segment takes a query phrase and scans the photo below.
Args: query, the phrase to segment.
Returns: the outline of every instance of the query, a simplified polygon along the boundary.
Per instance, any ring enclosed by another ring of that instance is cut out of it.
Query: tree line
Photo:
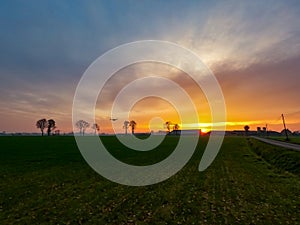
[[[56,122],[52,119],[46,120],[48,119],[42,118],[44,119],[41,119],[36,122],[36,126],[41,132],[42,136],[44,136],[44,130],[47,129],[47,133],[49,137],[50,136],[53,130],[56,129]],[[79,130],[80,135],[84,136],[86,129],[91,126],[90,125],[90,123],[84,120],[80,120],[75,123],[75,125]],[[125,130],[125,134],[129,134],[128,133],[129,126],[131,128],[131,132],[134,136],[137,123],[133,120],[129,121],[125,120],[123,124],[123,129]],[[166,127],[168,133],[172,133],[171,132],[172,127],[176,135],[177,134],[179,129],[179,125],[170,121],[164,122],[164,126]],[[99,133],[100,127],[97,123],[94,123],[91,127],[94,131],[95,136]]]
[[[85,132],[85,131],[90,125],[87,121],[83,120],[78,120],[75,125],[79,130],[80,135],[84,136]],[[125,134],[129,133],[128,132],[128,128],[131,127],[131,133],[134,134],[137,123],[133,120],[129,121],[124,121],[123,125],[123,129],[125,129]],[[100,129],[100,126],[96,123],[95,122],[92,126],[93,131],[94,129],[94,131],[95,136]]]

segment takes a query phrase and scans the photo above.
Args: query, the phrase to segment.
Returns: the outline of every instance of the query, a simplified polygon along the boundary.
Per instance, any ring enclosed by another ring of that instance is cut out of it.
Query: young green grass
[[[297,175],[300,177],[300,152],[299,152],[295,150],[285,149],[285,148],[272,145],[265,143],[263,143],[257,140],[252,138],[253,139],[248,139],[248,143],[251,148],[258,156],[258,158],[261,158],[265,160],[273,166],[277,169],[283,171],[288,171]]]
[[[300,144],[300,136],[289,136],[289,138],[288,142],[291,143]],[[281,137],[275,136],[271,136],[267,138],[269,138],[272,139],[286,142],[286,137],[284,136],[279,136]]]
[[[246,138],[226,137],[223,145],[217,157],[211,166],[201,174],[197,169],[208,138],[201,137],[196,151],[189,163],[179,172],[169,179],[161,183],[144,187],[133,187],[116,184],[103,178],[92,170],[82,158],[73,137],[1,137],[0,166],[0,224],[152,224],[299,224],[300,206],[300,181],[299,177],[291,173],[276,169],[253,151]],[[110,152],[123,161],[141,165],[155,162],[168,156],[177,142],[176,137],[167,137],[161,147],[144,154],[134,152],[121,147],[114,137],[102,137],[103,141],[110,146]]]

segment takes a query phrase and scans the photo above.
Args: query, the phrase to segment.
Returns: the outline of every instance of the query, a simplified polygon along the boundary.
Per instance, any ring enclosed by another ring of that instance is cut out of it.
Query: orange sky
[[[65,7],[49,1],[46,8],[44,3],[24,6],[10,2],[3,4],[0,10],[4,24],[1,30],[0,53],[0,132],[40,132],[35,126],[36,121],[42,118],[54,119],[61,132],[72,132],[72,104],[77,85],[84,72],[93,61],[109,50],[125,43],[142,40],[161,40],[173,42],[193,51],[214,74],[222,89],[227,111],[227,130],[241,129],[248,124],[251,130],[268,125],[268,129],[280,131],[283,127],[280,116],[284,112],[288,128],[293,131],[300,130],[300,107],[298,99],[300,95],[300,4],[296,1],[269,1],[263,5],[259,0],[238,2],[230,1],[208,1],[178,2],[172,4],[167,1],[158,3],[142,2],[131,4],[124,2],[118,2],[118,6],[113,3],[103,2],[83,2],[73,6],[66,2]],[[99,97],[96,107],[96,119],[100,126],[100,132],[112,132],[110,119],[112,103],[120,90],[135,79],[151,74],[171,79],[183,88],[193,101],[197,109],[199,121],[190,121],[183,125],[176,111],[167,101],[156,98],[147,98],[137,102],[129,112],[122,111],[127,107],[126,99],[117,106],[119,111],[112,117],[118,117],[114,124],[118,132],[123,132],[123,121],[132,119],[137,122],[136,132],[145,132],[151,130],[166,130],[161,121],[169,120],[180,125],[184,129],[196,128],[209,129],[211,120],[211,112],[205,96],[200,88],[184,73],[175,68],[163,64],[149,63],[128,66],[117,72],[108,82]],[[149,83],[155,93],[159,90],[164,90],[166,96],[177,96],[176,90],[165,87],[159,83]],[[137,88],[128,92],[126,96],[130,101],[130,96],[143,92],[143,88]],[[185,116],[190,114],[185,101],[178,94],[178,100],[182,102],[179,107],[186,109]],[[94,132],[89,128],[86,132]]]
[[[290,130],[299,130],[300,127],[299,110],[296,100],[300,93],[297,87],[297,76],[298,66],[293,63],[284,62],[280,64],[260,66],[255,68],[237,71],[222,71],[215,69],[216,76],[220,83],[225,99],[227,114],[227,130],[242,129],[247,123],[253,131],[258,126],[264,127],[267,123],[269,129],[279,131],[283,128],[280,114],[285,112],[287,125]],[[113,76],[106,85],[101,93],[96,107],[97,115],[97,122],[100,126],[100,132],[111,133],[112,129],[110,118],[111,114],[111,107],[116,95],[125,84],[135,79],[139,76],[150,71],[157,70],[159,74],[169,78],[181,85],[189,94],[197,107],[199,115],[199,123],[198,128],[203,129],[209,129],[211,120],[209,105],[201,89],[185,74],[180,71],[170,70],[169,66],[158,64],[151,65],[147,63],[143,65],[134,65],[123,69]],[[38,132],[34,125],[36,120],[42,115],[48,119],[53,118],[57,123],[58,128],[63,132],[72,132],[71,122],[72,92],[64,96],[64,102],[58,103],[56,107],[46,108],[39,108],[35,106],[28,100],[21,102],[11,102],[11,104],[18,104],[19,109],[10,111],[8,107],[3,107],[1,111],[1,125],[3,131],[12,132],[18,131],[33,132]],[[197,129],[197,124],[192,122],[189,124],[182,124],[176,111],[169,103],[162,99],[149,97],[136,103],[129,113],[129,120],[134,119],[137,123],[136,132],[147,132],[152,129],[149,127],[149,123],[153,117],[159,117],[164,121],[171,121],[179,124],[181,129]],[[123,132],[123,123],[125,119],[117,115],[113,116],[119,119],[113,123],[118,128],[116,132]],[[153,131],[166,130],[161,122],[157,121],[152,126]],[[176,95],[176,91],[165,89],[166,94]],[[54,96],[61,93],[51,93]],[[89,128],[86,132],[93,132]],[[34,95],[35,101],[39,102]],[[276,79],[271,78],[276,75]],[[136,90],[131,91],[134,94]],[[153,90],[155,94],[155,86]],[[289,64],[292,63],[293,67]]]

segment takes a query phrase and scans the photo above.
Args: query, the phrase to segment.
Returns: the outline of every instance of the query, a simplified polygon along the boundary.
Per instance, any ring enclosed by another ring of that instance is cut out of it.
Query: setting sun
[[[212,1],[156,0],[103,0],[81,1],[53,0],[2,0],[0,10],[1,19],[0,52],[0,224],[121,224],[126,225],[147,224],[299,224],[300,213],[300,0],[216,0]]]

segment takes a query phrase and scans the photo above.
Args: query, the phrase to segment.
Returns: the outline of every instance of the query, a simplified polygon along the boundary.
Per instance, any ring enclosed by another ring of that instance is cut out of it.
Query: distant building
[[[295,136],[299,136],[300,135],[300,131],[294,131],[293,134]]]
[[[278,133],[280,132],[268,130],[267,132],[268,136],[281,136],[281,133]]]
[[[292,132],[288,129],[286,129],[288,135],[292,135]],[[280,135],[285,135],[285,129],[284,129],[280,132],[282,134]]]
[[[168,133],[168,135],[201,135],[201,130],[196,130],[190,129],[192,130],[174,130]]]
[[[246,131],[244,130],[235,130],[233,131],[227,131],[232,135],[242,136],[246,135]],[[249,130],[247,133],[248,136],[253,136],[257,135],[257,131],[253,131]]]

